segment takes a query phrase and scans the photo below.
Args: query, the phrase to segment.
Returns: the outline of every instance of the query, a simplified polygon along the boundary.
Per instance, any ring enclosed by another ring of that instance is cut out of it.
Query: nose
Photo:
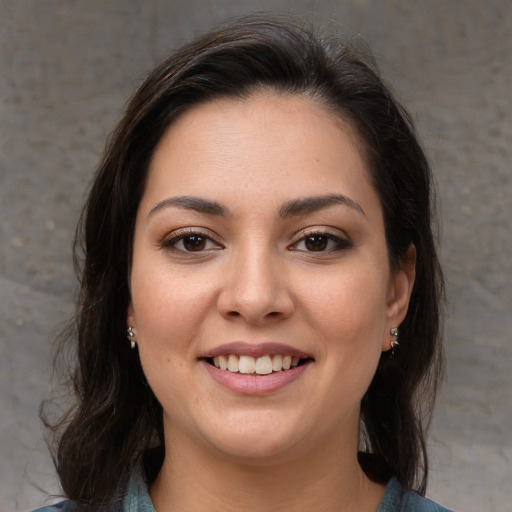
[[[240,319],[252,325],[264,325],[288,318],[294,313],[294,303],[290,288],[291,283],[281,262],[276,261],[278,257],[262,250],[255,251],[247,250],[242,254],[234,255],[227,264],[227,268],[222,289],[219,295],[217,306],[220,315],[229,320]]]

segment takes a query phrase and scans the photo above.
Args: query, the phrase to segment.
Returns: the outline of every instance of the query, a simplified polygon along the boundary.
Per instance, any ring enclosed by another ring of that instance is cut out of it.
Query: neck
[[[318,510],[327,512],[376,511],[385,487],[368,480],[357,461],[357,443],[326,443],[322,446],[296,456],[286,454],[263,460],[250,460],[233,457],[211,449],[205,449],[196,442],[186,439],[180,439],[179,433],[174,432],[173,443],[166,446],[166,456],[161,470],[150,491],[155,508],[159,512],[196,512],[207,510],[213,512],[227,512],[242,510],[249,512],[265,510],[269,512],[291,510],[295,512]]]

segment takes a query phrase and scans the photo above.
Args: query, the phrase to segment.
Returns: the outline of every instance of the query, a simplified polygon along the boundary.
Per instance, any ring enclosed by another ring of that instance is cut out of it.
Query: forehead
[[[218,99],[195,106],[183,113],[168,129],[157,146],[150,167],[145,200],[150,196],[153,201],[164,194],[214,196],[233,202],[235,198],[254,197],[259,194],[261,198],[272,197],[274,201],[285,201],[294,196],[317,195],[336,192],[355,196],[374,193],[355,132],[349,124],[320,103],[303,96],[261,92],[244,99]]]

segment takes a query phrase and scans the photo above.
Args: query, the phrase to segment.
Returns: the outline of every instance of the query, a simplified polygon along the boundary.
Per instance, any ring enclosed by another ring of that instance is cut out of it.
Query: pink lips
[[[274,393],[295,381],[310,367],[310,363],[303,364],[293,368],[265,375],[235,373],[227,370],[222,370],[212,365],[206,360],[217,356],[230,354],[239,355],[248,355],[256,358],[266,355],[288,355],[302,359],[309,358],[313,361],[310,355],[287,345],[276,343],[255,344],[242,342],[235,342],[217,347],[204,353],[200,359],[202,366],[216,382],[229,390],[238,394],[259,396]]]
[[[211,365],[204,360],[200,360],[203,366],[217,383],[236,393],[246,395],[263,395],[275,392],[296,380],[302,373],[308,369],[309,364],[302,365],[295,368],[265,375],[233,373],[226,370],[221,370]]]

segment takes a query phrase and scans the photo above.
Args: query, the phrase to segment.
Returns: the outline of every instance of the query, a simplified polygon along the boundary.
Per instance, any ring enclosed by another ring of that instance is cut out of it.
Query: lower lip
[[[311,363],[303,364],[292,369],[275,372],[265,375],[234,373],[227,370],[221,370],[202,359],[201,363],[216,382],[233,392],[244,395],[264,395],[276,392],[295,381],[307,370]]]

